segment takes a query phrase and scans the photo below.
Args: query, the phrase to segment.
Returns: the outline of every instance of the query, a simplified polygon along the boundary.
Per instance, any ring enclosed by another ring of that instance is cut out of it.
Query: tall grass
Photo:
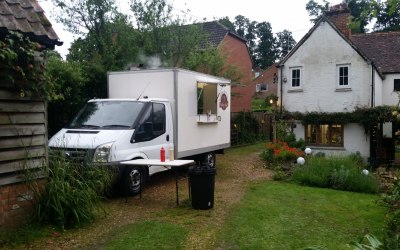
[[[73,164],[69,162],[63,156],[54,156],[50,158],[48,183],[42,188],[33,188],[36,199],[36,203],[33,217],[35,222],[42,224],[50,224],[58,226],[62,228],[80,225],[92,221],[101,211],[105,211],[101,207],[101,202],[105,194],[111,186],[113,178],[112,172],[107,169],[94,166],[86,166]]]
[[[292,180],[305,185],[351,191],[367,193],[379,193],[379,182],[371,175],[362,174],[362,168],[357,158],[349,156],[332,156],[327,158],[321,157],[309,157],[304,165],[295,167],[292,176]]]

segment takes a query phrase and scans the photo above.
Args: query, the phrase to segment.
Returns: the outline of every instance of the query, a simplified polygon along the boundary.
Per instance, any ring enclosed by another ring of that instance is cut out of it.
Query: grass
[[[175,176],[167,174],[152,178],[153,182],[145,192],[143,198],[131,197],[126,204],[124,199],[115,199],[105,202],[105,207],[108,212],[107,216],[98,220],[94,223],[79,229],[69,229],[56,235],[49,232],[50,236],[27,244],[32,249],[146,249],[300,249],[307,246],[323,245],[331,249],[345,249],[346,244],[370,233],[381,239],[385,210],[374,202],[379,196],[374,195],[300,186],[292,184],[268,181],[271,176],[270,170],[264,169],[258,155],[265,147],[265,142],[247,146],[231,148],[217,158],[218,171],[216,177],[215,202],[213,210],[192,210],[189,200],[183,198],[179,208],[175,207],[174,198]],[[9,241],[4,241],[6,249],[16,249],[15,245],[8,245]],[[26,241],[20,248],[24,249],[27,245]],[[184,196],[186,189],[179,193]],[[180,185],[181,189],[186,185]]]
[[[347,244],[358,239],[368,233],[381,237],[385,211],[383,207],[379,207],[375,202],[378,197],[375,195],[355,193],[321,188],[304,187],[288,183],[272,182],[263,182],[251,185],[242,201],[231,210],[216,238],[217,239],[212,248],[231,249],[299,249],[311,246],[323,246],[329,249],[348,249]],[[118,249],[122,248],[139,249],[185,249],[185,239],[190,231],[196,230],[197,225],[201,224],[208,211],[184,210],[173,211],[169,216],[167,213],[159,214],[164,220],[169,217],[169,221],[144,221],[126,226],[112,233],[112,240],[105,245],[105,249]],[[199,247],[196,249],[207,249],[211,246]]]
[[[329,249],[348,249],[347,244],[368,233],[381,237],[385,210],[374,203],[378,196],[373,195],[339,191],[328,189],[305,187],[292,184],[275,182],[265,182],[252,186],[241,203],[233,209],[219,237],[223,249],[300,249],[311,246],[323,246]]]
[[[31,225],[26,225],[16,229],[0,231],[0,249],[6,246],[11,249],[15,248],[19,245],[24,245],[31,241],[38,239],[38,238],[49,237],[55,231],[51,228],[33,224]]]
[[[143,221],[133,224],[128,225],[114,232],[112,240],[106,244],[103,248],[108,250],[117,249],[166,249],[182,249],[182,246],[188,232],[183,226],[158,221]]]

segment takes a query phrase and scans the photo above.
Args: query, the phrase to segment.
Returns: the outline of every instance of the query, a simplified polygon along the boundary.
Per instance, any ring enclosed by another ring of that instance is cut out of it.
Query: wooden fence
[[[258,136],[268,139],[266,140],[271,140],[272,136],[272,115],[268,113],[264,112],[250,112],[250,114],[257,122],[257,128],[255,132]],[[240,143],[238,142],[239,138],[239,134],[242,129],[240,126],[231,122],[231,144],[234,145]],[[231,119],[237,115],[240,113],[232,113],[231,115]]]
[[[39,174],[47,162],[47,135],[46,102],[41,100],[22,97],[17,92],[4,88],[0,88],[0,187],[6,185],[24,181],[22,170],[27,169],[37,169]]]

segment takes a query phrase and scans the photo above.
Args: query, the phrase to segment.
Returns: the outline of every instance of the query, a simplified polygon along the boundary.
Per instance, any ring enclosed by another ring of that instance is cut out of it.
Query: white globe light
[[[367,169],[363,169],[362,172],[362,174],[367,175],[369,174],[369,171]]]
[[[306,148],[305,151],[306,154],[309,155],[311,154],[312,150],[310,148]]]
[[[297,159],[297,163],[301,165],[303,165],[305,163],[305,159],[302,157],[298,157]]]

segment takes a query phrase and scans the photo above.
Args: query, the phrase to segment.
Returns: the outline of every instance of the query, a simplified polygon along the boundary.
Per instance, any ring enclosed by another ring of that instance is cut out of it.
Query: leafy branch
[[[54,82],[45,74],[45,63],[48,51],[44,50],[43,46],[38,43],[30,41],[30,39],[22,34],[17,32],[10,32],[10,34],[5,37],[5,39],[0,41],[0,77],[2,80],[0,84],[4,86],[18,89],[20,93],[21,97],[28,96],[36,96],[48,100],[57,98],[54,89]]]

